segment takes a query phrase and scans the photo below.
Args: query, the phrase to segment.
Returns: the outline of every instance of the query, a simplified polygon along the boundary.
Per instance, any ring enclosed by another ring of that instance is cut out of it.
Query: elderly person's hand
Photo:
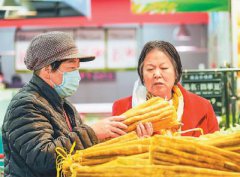
[[[153,129],[152,124],[153,123],[149,122],[144,123],[144,124],[140,122],[137,126],[136,129],[137,135],[140,137],[148,137],[153,135]]]
[[[105,118],[99,121],[92,125],[91,126],[91,127],[94,131],[99,140],[103,140],[109,138],[114,138],[125,134],[127,133],[123,130],[127,129],[127,125],[121,122],[126,118],[123,116],[114,116],[112,117]]]

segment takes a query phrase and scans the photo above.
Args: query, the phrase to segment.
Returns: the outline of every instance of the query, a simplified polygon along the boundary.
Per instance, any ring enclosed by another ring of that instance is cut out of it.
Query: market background
[[[0,72],[3,73],[4,79],[0,84],[0,125],[2,123],[7,106],[13,96],[21,86],[30,80],[32,73],[25,68],[23,61],[24,55],[31,39],[36,34],[48,31],[57,30],[66,31],[72,33],[81,52],[96,55],[95,62],[82,64],[80,69],[82,80],[76,94],[69,98],[71,102],[75,104],[85,122],[91,123],[100,118],[111,115],[111,106],[114,100],[131,95],[134,83],[138,76],[136,70],[138,56],[144,44],[150,40],[165,40],[171,42],[177,49],[181,57],[184,71],[181,83],[189,90],[203,96],[211,101],[218,118],[219,123],[222,128],[228,128],[240,122],[240,106],[239,102],[240,88],[238,71],[240,64],[240,2],[236,0],[209,1],[199,0],[193,2],[176,0],[170,2],[158,0],[154,1],[128,0],[73,0],[69,2],[64,0],[41,1],[0,0]]]

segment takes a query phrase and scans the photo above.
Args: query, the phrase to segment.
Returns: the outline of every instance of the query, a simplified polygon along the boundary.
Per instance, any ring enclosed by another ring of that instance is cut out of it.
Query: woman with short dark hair
[[[113,115],[120,115],[129,109],[138,105],[144,102],[153,97],[160,97],[166,100],[175,107],[177,113],[178,121],[182,123],[182,125],[179,130],[189,130],[195,128],[202,128],[204,134],[216,132],[219,128],[218,123],[212,106],[209,101],[201,97],[186,90],[179,82],[181,78],[182,72],[182,66],[179,54],[175,48],[171,43],[163,41],[151,41],[146,43],[141,52],[138,63],[138,70],[139,80],[135,82],[132,96],[115,101],[113,105]],[[199,136],[201,132],[194,131],[190,131],[182,135],[195,136]]]

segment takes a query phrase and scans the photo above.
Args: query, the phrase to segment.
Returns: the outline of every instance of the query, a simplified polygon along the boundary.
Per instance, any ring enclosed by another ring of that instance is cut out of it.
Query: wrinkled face
[[[157,49],[154,49],[148,53],[145,58],[143,62],[143,78],[144,84],[148,92],[149,92],[155,96],[160,96],[158,97],[166,98],[167,100],[171,99],[172,95],[172,88],[173,88],[176,77],[176,75],[174,67],[171,61],[170,57],[163,52]]]
[[[63,77],[63,73],[66,72],[70,72],[75,70],[79,70],[78,69],[80,65],[79,59],[69,59],[71,60],[67,60],[62,63],[61,64],[59,68],[58,67],[58,71],[51,72],[50,75],[51,73],[51,79],[53,83],[54,81],[54,84],[59,85],[62,83]]]

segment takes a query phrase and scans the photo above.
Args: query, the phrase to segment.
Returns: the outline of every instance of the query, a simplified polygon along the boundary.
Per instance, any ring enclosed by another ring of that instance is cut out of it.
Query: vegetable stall
[[[103,142],[87,149],[74,151],[74,145],[69,153],[59,147],[56,150],[58,155],[57,160],[57,166],[58,176],[73,177],[112,177],[143,176],[164,177],[171,176],[186,177],[191,176],[198,177],[202,176],[215,177],[225,177],[227,176],[236,177],[240,176],[240,127],[231,130],[223,130],[210,134],[203,134],[199,137],[180,136],[181,132],[178,130],[180,123],[177,121],[175,108],[166,101],[159,98],[153,98],[138,106],[131,109],[124,114],[126,117],[125,123],[130,127],[127,131],[126,135],[109,140]],[[153,123],[154,130],[161,133],[150,137],[144,138],[140,138],[136,135],[135,130],[137,122],[147,120]],[[157,111],[160,110],[166,110],[164,116]],[[191,131],[199,131],[199,129],[188,130]]]

